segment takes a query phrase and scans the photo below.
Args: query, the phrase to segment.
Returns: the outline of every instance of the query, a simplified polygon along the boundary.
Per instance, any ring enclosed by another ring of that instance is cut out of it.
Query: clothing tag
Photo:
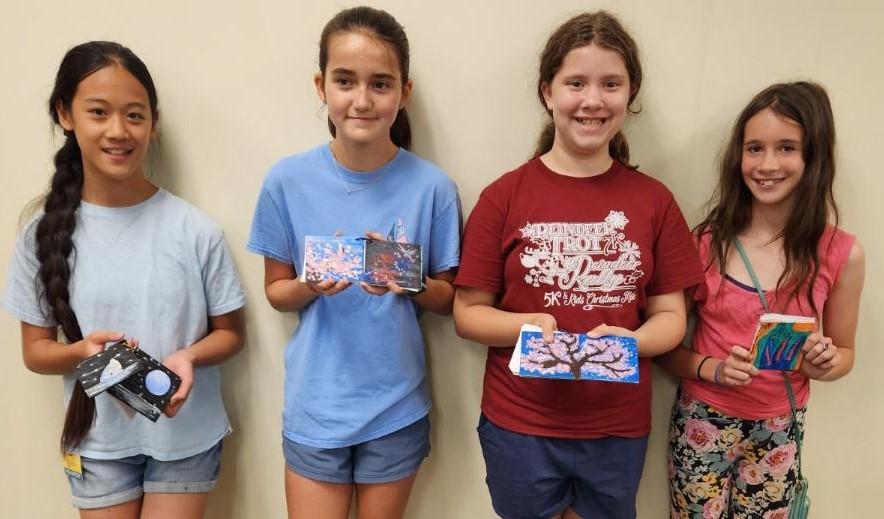
[[[81,458],[79,454],[70,452],[65,452],[63,456],[65,473],[78,479],[82,479],[83,476],[82,471]]]

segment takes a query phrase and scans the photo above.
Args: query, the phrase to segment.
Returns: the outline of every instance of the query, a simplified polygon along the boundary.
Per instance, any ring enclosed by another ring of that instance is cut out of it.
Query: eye
[[[793,144],[783,144],[780,149],[784,152],[789,153],[795,152],[798,151],[798,146]]]
[[[383,81],[377,81],[373,83],[373,88],[377,89],[378,90],[385,90],[391,88],[391,86],[389,82]]]
[[[89,113],[96,117],[103,117],[107,115],[107,113],[104,109],[100,108],[92,108],[88,110],[88,114]]]
[[[565,83],[569,86],[576,89],[582,88],[584,86],[584,82],[582,80],[572,79],[574,80],[569,80]]]
[[[145,120],[146,118],[142,113],[134,112],[133,113],[129,113],[127,117],[132,120],[140,122],[141,121]]]
[[[605,89],[611,90],[615,90],[619,88],[621,84],[621,82],[617,80],[606,80],[603,85]]]
[[[335,79],[335,83],[339,86],[343,88],[351,87],[353,83],[350,79],[346,78],[340,77]]]
[[[750,144],[745,147],[745,151],[751,154],[754,154],[759,153],[762,151],[762,147],[760,145],[756,144]]]

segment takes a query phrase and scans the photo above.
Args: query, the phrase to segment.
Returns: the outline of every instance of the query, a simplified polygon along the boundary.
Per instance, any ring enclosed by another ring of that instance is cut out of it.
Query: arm
[[[850,372],[854,364],[855,338],[859,312],[859,305],[864,281],[865,267],[864,251],[858,242],[854,242],[843,270],[827,300],[823,309],[823,334],[812,334],[804,344],[805,357],[801,370],[809,377],[817,380],[830,381],[840,378]]]
[[[461,286],[456,289],[453,308],[454,319],[456,332],[460,337],[494,347],[513,347],[518,339],[521,326],[526,323],[541,326],[545,340],[552,341],[553,333],[557,326],[553,315],[541,313],[519,313],[502,311],[494,306],[496,295],[492,292],[481,289]]]
[[[123,338],[124,334],[112,331],[96,331],[81,340],[71,344],[61,343],[57,341],[58,332],[56,327],[41,327],[21,322],[22,352],[24,364],[31,371],[41,374],[64,374],[71,373],[79,362],[93,355],[103,351],[105,343],[119,340]]]
[[[648,303],[645,310],[646,320],[634,331],[620,327],[603,324],[596,327],[588,333],[593,336],[609,335],[630,336],[636,338],[638,345],[639,355],[643,357],[652,357],[669,351],[676,347],[683,338],[686,330],[686,313],[683,290],[660,295],[648,297]]]
[[[265,277],[264,284],[266,298],[273,308],[281,312],[287,312],[300,311],[320,295],[334,295],[350,286],[349,281],[341,281],[335,282],[327,280],[317,284],[304,283],[299,280],[293,266],[289,264],[281,262],[265,257],[264,261],[265,269]]]
[[[202,339],[185,348],[180,349],[163,360],[163,364],[181,377],[182,381],[178,390],[171,398],[165,412],[170,418],[177,413],[189,394],[193,384],[193,371],[195,367],[219,364],[235,355],[242,350],[244,343],[244,328],[243,313],[240,309],[225,314],[209,317],[209,333]]]

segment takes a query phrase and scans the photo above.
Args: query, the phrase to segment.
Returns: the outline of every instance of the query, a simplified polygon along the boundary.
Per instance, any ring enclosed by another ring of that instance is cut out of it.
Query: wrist
[[[713,357],[706,354],[699,363],[696,370],[696,378],[701,381],[709,381],[710,379],[702,376],[703,372],[704,365]]]
[[[410,299],[415,299],[419,296],[424,293],[428,290],[428,279],[425,275],[421,282],[420,287],[417,291],[407,290],[404,291],[403,294]]]
[[[723,385],[721,380],[723,368],[725,363],[722,359],[716,366],[713,374],[712,381],[717,385]]]

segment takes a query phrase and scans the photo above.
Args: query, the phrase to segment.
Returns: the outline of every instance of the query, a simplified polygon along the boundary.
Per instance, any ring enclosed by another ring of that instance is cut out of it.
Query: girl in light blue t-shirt
[[[114,42],[88,42],[70,49],[63,58],[49,102],[50,115],[63,131],[66,139],[54,158],[55,171],[40,214],[25,227],[17,242],[3,304],[21,322],[24,365],[36,373],[64,375],[65,395],[69,402],[62,439],[73,502],[83,517],[171,517],[191,519],[200,518],[218,475],[222,438],[231,431],[220,395],[219,364],[242,349],[244,329],[240,310],[246,301],[220,229],[196,208],[149,182],[144,175],[143,161],[157,130],[158,108],[156,91],[146,66],[128,49]],[[165,415],[152,422],[105,392],[90,399],[72,373],[76,365],[125,335],[181,377],[181,386],[171,397]]]
[[[411,93],[408,42],[402,26],[387,12],[365,7],[343,10],[327,23],[320,40],[319,70],[314,79],[319,98],[327,105],[332,142],[280,160],[267,175],[258,200],[248,248],[264,257],[266,297],[276,310],[299,313],[300,322],[286,349],[285,406],[283,416],[283,449],[286,462],[286,493],[290,517],[347,516],[355,486],[359,516],[401,518],[418,468],[429,451],[429,392],[425,375],[424,343],[417,320],[422,309],[445,315],[451,313],[454,271],[459,262],[460,209],[456,186],[439,168],[409,152],[410,130],[405,108]],[[393,281],[382,287],[326,279],[313,283],[299,280],[305,256],[305,235],[332,236],[338,234],[421,244],[423,284],[419,292],[406,292]]]

